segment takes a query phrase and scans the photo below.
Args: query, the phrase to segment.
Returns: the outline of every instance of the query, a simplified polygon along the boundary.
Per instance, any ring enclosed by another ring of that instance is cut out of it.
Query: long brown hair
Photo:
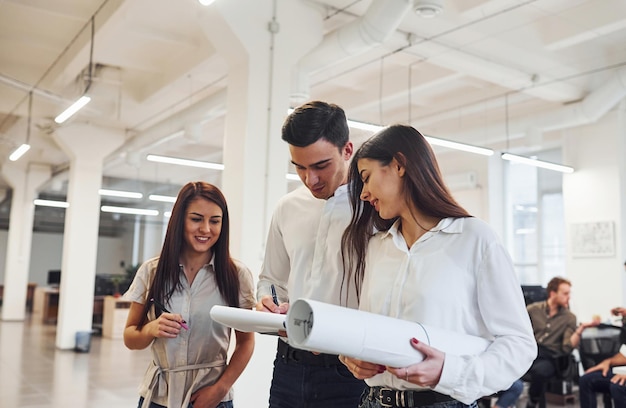
[[[348,193],[353,212],[351,220],[342,237],[342,254],[345,266],[342,284],[353,280],[359,298],[365,267],[365,256],[368,243],[375,231],[387,231],[398,218],[382,219],[372,206],[361,202],[360,197],[363,185],[358,168],[358,160],[363,159],[377,160],[382,166],[389,165],[394,158],[405,168],[404,187],[406,202],[413,205],[426,216],[439,218],[456,217],[470,217],[469,213],[456,202],[445,185],[434,153],[426,139],[413,127],[402,125],[393,125],[381,130],[361,145],[353,157],[349,170]]]
[[[185,244],[184,236],[186,215],[189,204],[195,199],[202,198],[217,204],[223,212],[221,233],[218,239],[212,247],[214,262],[216,283],[220,293],[229,306],[239,307],[239,280],[238,271],[229,251],[229,219],[227,203],[221,191],[214,185],[200,181],[187,183],[179,192],[169,220],[164,242],[153,279],[149,289],[147,301],[144,305],[144,311],[142,318],[137,327],[139,331],[147,322],[147,314],[152,305],[149,299],[154,299],[162,304],[167,305],[174,292],[183,288],[181,279],[180,266],[180,255]]]

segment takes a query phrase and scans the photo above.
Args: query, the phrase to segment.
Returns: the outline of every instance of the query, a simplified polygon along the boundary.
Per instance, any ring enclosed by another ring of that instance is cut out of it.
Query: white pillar
[[[507,234],[507,219],[507,215],[505,210],[508,203],[505,187],[505,168],[504,161],[500,158],[500,154],[496,153],[488,158],[488,179],[487,183],[488,193],[488,221],[490,225],[500,237],[508,248],[511,249],[511,236]]]
[[[67,198],[69,205],[66,211],[65,220],[62,263],[62,269],[57,326],[56,347],[62,349],[72,349],[75,345],[75,334],[79,331],[90,331],[92,327],[92,318],[100,210],[100,197],[98,193],[102,182],[103,159],[124,142],[124,132],[117,130],[109,130],[86,125],[71,125],[60,129],[53,135],[55,141],[70,158],[69,180]]]
[[[225,167],[221,185],[229,206],[231,254],[246,264],[256,278],[259,273],[269,221],[277,200],[287,192],[288,146],[281,138],[281,129],[289,107],[291,76],[298,60],[322,39],[322,19],[319,13],[300,1],[286,0],[229,0],[215,3],[201,15],[203,28],[207,37],[229,64],[227,108],[223,157]],[[269,336],[256,336],[255,352],[247,368],[235,385],[235,406],[258,406],[260,401],[268,401],[273,359],[275,354],[276,338]]]
[[[620,202],[620,219],[617,224],[615,233],[616,235],[618,256],[622,289],[622,300],[620,305],[626,305],[626,267],[623,262],[626,262],[626,169],[626,141],[626,98],[618,106],[618,122],[617,131],[618,135],[617,154],[622,160],[618,160],[619,178],[618,176],[621,201]]]
[[[25,317],[25,306],[29,273],[34,215],[34,206],[33,201],[37,195],[37,189],[50,177],[51,173],[49,166],[31,164],[26,168],[10,163],[2,166],[2,174],[12,188],[12,197],[8,236],[7,253],[5,269],[2,320],[16,320],[23,321]]]
[[[289,107],[290,78],[298,60],[322,39],[322,20],[319,12],[299,1],[285,0],[234,0],[225,2],[216,2],[201,15],[203,28],[208,38],[230,66],[223,157],[225,167],[221,185],[229,206],[231,225],[231,253],[252,268],[259,266],[263,253],[263,244],[272,212],[277,201],[287,190],[286,174],[288,161],[288,151],[286,143],[281,140],[281,128]]]

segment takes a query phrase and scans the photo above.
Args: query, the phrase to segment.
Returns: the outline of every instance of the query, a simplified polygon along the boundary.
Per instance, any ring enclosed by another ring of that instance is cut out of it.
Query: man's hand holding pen
[[[276,305],[270,295],[267,295],[262,297],[260,301],[256,305],[256,310],[259,311],[275,313],[282,314],[286,314],[289,308],[289,303],[283,303]]]
[[[277,296],[276,290],[274,285],[272,284],[270,288],[271,290],[271,295],[263,296],[256,306],[256,310],[259,311],[269,312],[283,314],[287,314],[289,307],[289,303],[280,303]]]
[[[256,310],[258,311],[274,313],[281,314],[287,314],[289,307],[289,302],[279,303],[274,285],[271,285],[271,295],[266,295],[262,297],[260,301],[256,305]],[[278,335],[283,337],[287,337],[287,332],[279,329]]]

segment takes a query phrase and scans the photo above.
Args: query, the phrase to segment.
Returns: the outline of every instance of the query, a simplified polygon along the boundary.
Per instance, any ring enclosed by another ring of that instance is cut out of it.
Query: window
[[[507,176],[508,206],[506,214],[510,228],[507,235],[510,252],[521,283],[529,285],[545,285],[554,275],[565,276],[565,236],[562,191],[562,174],[552,171],[507,161]],[[560,162],[560,151],[549,151],[536,155],[543,160]]]

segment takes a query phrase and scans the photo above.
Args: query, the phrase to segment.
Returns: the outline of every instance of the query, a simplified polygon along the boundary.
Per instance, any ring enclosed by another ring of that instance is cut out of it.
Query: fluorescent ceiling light
[[[67,208],[69,207],[69,203],[63,201],[59,201],[40,199],[34,199],[33,203],[38,206],[44,206],[62,208]]]
[[[215,0],[198,0],[199,3],[204,6],[208,6],[212,4]]]
[[[432,145],[468,152],[488,156],[494,155],[494,151],[492,149],[480,147],[472,145],[456,142],[451,141],[430,136],[424,136],[427,141]]]
[[[379,130],[383,129],[383,126],[372,124],[361,122],[351,120],[347,120],[349,127],[368,131],[375,132],[379,131]]]
[[[171,164],[187,166],[203,168],[218,170],[224,170],[224,165],[219,163],[215,163],[193,160],[178,158],[149,154],[146,159],[149,161]]]
[[[502,159],[515,162],[534,166],[547,169],[561,172],[566,173],[572,173],[575,171],[572,167],[549,162],[544,161],[523,156],[516,155],[508,153],[502,153],[501,157]]]
[[[153,195],[149,195],[149,199],[153,201],[166,202],[173,203],[176,201],[177,197],[169,196],[159,195],[151,194]]]
[[[286,175],[286,179],[288,180],[297,181],[301,181],[300,177],[296,174],[291,173],[287,173]]]
[[[102,206],[101,209],[102,212],[119,213],[123,214],[142,215],[147,215],[156,216],[160,213],[156,210],[147,209],[133,208],[126,207],[108,206]]]
[[[424,136],[427,141],[432,145],[473,153],[489,156],[493,155],[494,151],[490,149],[462,143],[451,141],[430,136]],[[362,122],[348,119],[347,122],[349,127],[368,131],[375,132],[382,130],[384,126]],[[295,109],[292,108],[288,109],[288,114],[292,113]]]
[[[80,98],[54,119],[56,123],[60,124],[64,122],[91,101],[91,98],[87,96],[83,96]]]
[[[141,199],[143,196],[143,194],[138,192],[132,192],[117,190],[99,189],[99,194],[102,196],[120,197],[125,198],[130,198]]]
[[[22,144],[22,145],[18,147],[15,151],[13,151],[9,157],[9,160],[13,161],[17,161],[20,158],[29,150],[31,146],[28,144]]]
[[[165,211],[163,214],[164,218],[170,218],[172,213],[171,211]]]

